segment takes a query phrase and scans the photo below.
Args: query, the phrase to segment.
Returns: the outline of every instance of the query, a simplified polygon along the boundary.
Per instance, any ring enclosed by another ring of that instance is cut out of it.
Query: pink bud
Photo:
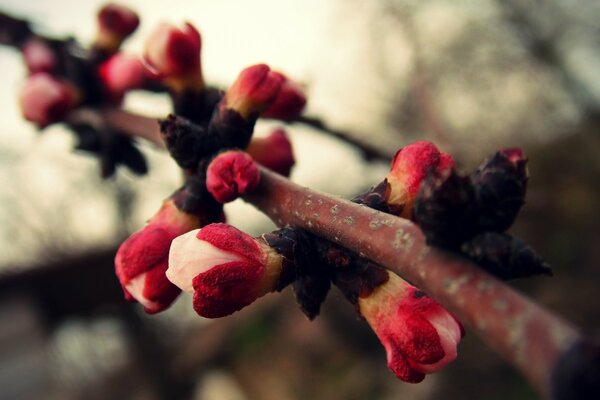
[[[175,239],[172,244],[169,259],[169,267],[166,274],[170,281],[183,290],[194,294],[193,306],[196,312],[203,317],[212,318],[223,317],[241,309],[267,293],[278,289],[278,284],[282,269],[283,258],[262,241],[254,238],[235,228],[226,224],[219,223],[209,225],[199,230],[192,231]]]
[[[201,42],[201,37],[198,31],[189,23],[185,23],[182,28],[166,23],[161,23],[148,38],[145,46],[144,59],[152,71],[161,78],[170,81],[174,80],[178,86],[183,85],[193,84],[197,87],[203,85],[200,60]]]
[[[302,112],[306,103],[306,97],[301,87],[289,79],[284,75],[278,72],[274,72],[282,77],[283,81],[280,91],[275,100],[267,110],[262,115],[263,117],[280,119],[285,120],[290,120],[299,116]]]
[[[245,118],[249,117],[252,114],[260,114],[273,104],[281,89],[284,78],[281,74],[271,71],[267,65],[263,64],[258,64],[247,68],[242,71],[236,80],[226,93],[223,102],[225,107],[236,111]]]
[[[284,176],[289,176],[292,168],[295,163],[293,152],[292,145],[287,136],[284,129],[279,128],[272,132],[269,136],[262,138],[253,138],[246,150],[254,160],[263,166],[271,170]]]
[[[170,283],[165,275],[168,265],[168,257],[171,241],[176,237],[198,227],[200,222],[198,217],[181,211],[175,206],[172,200],[167,200],[155,216],[139,231],[135,233],[122,243],[115,257],[115,266],[116,274],[123,288],[126,298],[130,301],[136,301],[142,304],[146,312],[153,314],[168,308],[180,292],[179,288]]]
[[[111,51],[116,51],[119,47],[125,38],[132,34],[137,28],[139,24],[139,17],[134,11],[127,7],[113,3],[109,3],[100,9],[98,13],[98,32],[96,40],[96,45],[104,49]]]
[[[436,372],[454,360],[457,355],[457,346],[464,334],[461,324],[447,311],[432,299],[391,272],[388,281],[366,296],[359,298],[359,309],[386,349],[388,366],[401,380],[414,383],[422,381],[426,374]]]
[[[210,163],[207,169],[206,185],[208,190],[216,200],[223,204],[234,200],[241,195],[252,191],[258,185],[260,178],[260,173],[253,159],[247,154],[243,152],[234,150],[221,153]]]
[[[40,72],[51,72],[56,68],[57,64],[56,56],[50,47],[40,39],[34,38],[29,40],[22,46],[21,50],[23,54],[25,62],[30,73],[33,74]]]
[[[142,63],[138,58],[121,53],[117,53],[99,66],[99,71],[100,78],[111,99],[117,102],[120,101],[126,92],[138,88],[142,87],[146,75],[146,71]]]
[[[425,141],[418,141],[399,150],[396,154],[392,162],[391,168],[386,178],[390,186],[390,191],[387,203],[399,211],[399,215],[405,218],[410,218],[412,215],[412,210],[414,202],[419,192],[421,184],[426,176],[431,172],[436,171],[441,172],[449,169],[454,166],[454,160],[450,155],[440,152],[433,143]]]
[[[29,77],[26,82],[21,91],[20,98],[20,104],[23,115],[26,120],[36,123],[40,127],[44,127],[52,123],[60,120],[76,105],[77,99],[77,94],[75,89],[66,82],[58,79],[46,73],[39,73]]]

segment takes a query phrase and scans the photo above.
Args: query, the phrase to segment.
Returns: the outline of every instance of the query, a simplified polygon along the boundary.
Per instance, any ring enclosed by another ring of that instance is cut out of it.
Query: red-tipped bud
[[[115,265],[116,274],[123,288],[126,298],[130,301],[136,301],[142,304],[147,313],[156,313],[169,307],[181,291],[164,276],[168,266],[168,257],[171,241],[176,237],[200,226],[199,217],[180,211],[171,200],[167,200],[155,216],[148,222],[146,226],[123,242],[116,254]]]
[[[127,7],[113,3],[109,3],[100,9],[98,13],[98,30],[95,45],[100,48],[112,52],[117,51],[123,41],[136,30],[139,24],[139,18],[136,12]]]
[[[33,38],[24,43],[21,49],[25,62],[30,74],[33,74],[41,72],[53,72],[57,66],[56,56],[50,47],[43,41],[37,38]]]
[[[272,132],[269,136],[262,138],[253,138],[246,150],[247,153],[251,155],[254,160],[263,166],[271,170],[284,176],[289,176],[292,168],[295,163],[292,146],[284,129],[280,128]]]
[[[280,92],[284,79],[282,75],[273,71],[265,64],[257,64],[243,70],[233,84],[228,90],[223,100],[224,107],[237,111],[243,118],[247,118],[253,114],[260,114],[272,105]]]
[[[279,93],[271,105],[262,115],[263,117],[280,119],[285,120],[289,120],[298,117],[302,112],[306,104],[306,97],[302,88],[297,84],[289,79],[284,75],[278,72],[274,72],[282,77],[283,82]]]
[[[148,38],[145,45],[144,60],[155,74],[176,90],[181,90],[189,88],[202,89],[204,84],[201,72],[200,56],[201,46],[201,37],[198,31],[189,23],[185,23],[182,28],[166,23],[161,23]]]
[[[24,118],[36,124],[40,127],[44,127],[50,124],[61,120],[69,111],[75,107],[78,95],[76,89],[66,82],[58,79],[46,73],[39,73],[29,77],[21,91],[20,98],[20,105]]]
[[[279,283],[283,266],[283,257],[260,240],[252,237],[229,225],[220,223],[208,225],[200,230],[192,231],[175,239],[172,244],[169,258],[168,279],[183,290],[194,294],[193,305],[196,312],[201,316],[209,318],[216,318],[229,315],[252,303],[258,298],[272,291],[279,290]]]
[[[247,153],[232,150],[221,153],[210,163],[207,169],[206,186],[208,191],[212,194],[215,199],[221,203],[226,203],[234,200],[241,195],[250,192],[255,189],[259,182],[260,178],[260,173],[254,160]]]
[[[441,172],[451,169],[454,165],[454,161],[450,155],[440,152],[434,144],[426,141],[418,141],[399,150],[393,159],[390,171],[386,177],[390,187],[389,195],[387,202],[390,207],[398,210],[399,215],[405,218],[410,218],[412,215],[412,210],[414,202],[419,192],[421,184],[426,176],[431,172],[436,171]]]
[[[426,374],[436,372],[454,360],[457,355],[457,346],[464,334],[461,324],[447,311],[432,299],[394,274],[390,273],[389,280],[364,297],[359,297],[359,309],[386,349],[388,366],[401,380],[414,383],[422,381]]]
[[[126,92],[134,89],[141,88],[144,82],[146,75],[146,71],[142,63],[138,58],[121,53],[117,53],[99,66],[99,74],[104,87],[112,101],[120,101]]]

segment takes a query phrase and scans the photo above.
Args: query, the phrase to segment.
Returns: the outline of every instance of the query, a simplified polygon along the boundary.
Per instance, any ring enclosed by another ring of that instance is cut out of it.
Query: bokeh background
[[[309,98],[306,114],[324,119],[327,123],[387,152],[418,139],[427,139],[455,155],[464,171],[473,168],[498,147],[523,146],[530,159],[530,184],[526,207],[511,231],[533,245],[554,268],[556,276],[515,283],[519,289],[596,336],[600,331],[600,303],[597,298],[600,280],[600,3],[592,0],[420,0],[192,0],[149,1],[120,1],[140,12],[141,26],[124,50],[140,55],[148,32],[160,21],[191,21],[203,36],[202,64],[207,81],[225,87],[244,66],[264,61],[304,84]],[[460,346],[458,361],[417,385],[402,383],[387,370],[383,348],[345,300],[333,289],[318,319],[309,323],[295,305],[290,291],[268,296],[229,318],[213,321],[196,317],[185,294],[168,312],[150,317],[123,301],[113,270],[113,256],[120,241],[139,228],[179,184],[179,172],[168,156],[149,145],[141,145],[150,162],[150,173],[141,179],[123,170],[107,182],[100,179],[96,160],[72,151],[73,137],[58,124],[41,133],[21,119],[16,97],[26,73],[18,52],[0,46],[0,399],[190,399],[213,400],[275,399],[537,399],[523,378],[470,332]],[[388,166],[363,160],[355,148],[314,129],[295,125],[286,127],[293,143],[297,164],[291,179],[313,188],[348,198],[380,180]],[[35,29],[56,36],[73,35],[86,44],[95,36],[95,13],[104,1],[53,0],[0,0],[0,10],[32,20]],[[226,207],[231,223],[255,235],[269,230],[274,226],[250,206],[237,202]],[[171,110],[164,96],[134,92],[126,98],[126,109],[161,118]],[[259,123],[256,133],[265,135],[277,124]]]

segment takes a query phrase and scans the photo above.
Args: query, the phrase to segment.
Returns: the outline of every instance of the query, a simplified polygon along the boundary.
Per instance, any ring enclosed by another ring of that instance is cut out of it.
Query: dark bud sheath
[[[479,216],[478,223],[481,231],[488,231],[503,232],[510,227],[524,203],[528,176],[526,165],[527,161],[521,149],[504,149],[494,154],[469,176],[474,187]]]
[[[203,126],[207,126],[211,118],[215,108],[223,96],[223,91],[213,88],[206,88],[202,91],[190,89],[184,90],[180,92],[172,92],[171,95],[175,114],[188,119],[194,123]]]
[[[165,119],[160,121],[161,136],[171,156],[181,168],[195,170],[198,166],[199,161],[206,156],[215,152],[219,149],[219,145],[215,137],[207,134],[206,130],[200,126],[193,123],[187,119],[176,115],[171,114]]]
[[[477,236],[462,245],[461,249],[464,254],[487,271],[501,279],[508,280],[543,274],[552,276],[552,272],[548,265],[535,253],[531,247],[521,240],[517,238],[506,234],[493,232],[488,232]]]
[[[364,193],[355,197],[351,202],[364,205],[370,208],[387,213],[392,213],[389,206],[387,202],[391,190],[387,179],[385,179],[380,183],[373,187]]]
[[[227,149],[234,148],[245,149],[248,145],[252,136],[255,124],[258,117],[257,112],[245,118],[239,113],[233,109],[220,106],[218,106],[214,112],[208,128],[208,135],[215,138],[220,145],[220,149]]]
[[[28,21],[16,18],[1,12],[0,13],[0,44],[19,46],[32,35],[31,29]]]
[[[284,228],[262,236],[266,243],[284,257],[283,267],[278,290],[282,289],[287,285],[291,283],[298,304],[302,312],[311,320],[318,316],[322,304],[325,300],[330,288],[330,282],[329,269],[316,262],[316,250],[312,238],[298,230]]]
[[[460,177],[454,169],[438,172],[433,172],[424,180],[414,207],[414,219],[424,233],[429,244],[451,249],[456,249],[465,241],[475,235],[474,220],[475,222],[474,190],[468,177]]]

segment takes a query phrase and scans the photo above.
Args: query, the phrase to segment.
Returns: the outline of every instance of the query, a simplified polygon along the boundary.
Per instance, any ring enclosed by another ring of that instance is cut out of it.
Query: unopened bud
[[[204,88],[204,82],[202,77],[200,56],[201,48],[201,36],[191,23],[185,23],[182,28],[166,23],[161,23],[148,38],[145,45],[144,59],[152,71],[162,79],[176,91],[182,91],[188,89],[200,90]]]
[[[103,85],[109,96],[112,100],[117,102],[121,101],[125,93],[134,89],[141,88],[144,82],[146,76],[146,72],[142,62],[138,58],[121,53],[117,53],[99,66],[99,75]]]
[[[233,227],[226,224],[211,224],[199,230],[192,231],[175,239],[171,247],[167,278],[181,289],[194,295],[193,304],[195,310],[201,317],[216,318],[226,316],[243,308],[269,292],[280,290],[289,282],[281,282],[284,258],[260,239],[256,239]]]
[[[139,18],[136,12],[125,6],[111,3],[101,8],[98,13],[98,30],[95,42],[95,46],[109,52],[116,52],[124,40],[136,30],[139,24]]]
[[[275,71],[274,74],[279,74],[283,80],[281,89],[273,102],[266,111],[263,112],[262,116],[266,118],[274,118],[284,120],[290,120],[299,116],[302,112],[306,104],[306,97],[303,90],[299,85],[292,81],[284,75]]]
[[[260,181],[260,173],[254,160],[246,153],[241,151],[231,150],[219,154],[209,165],[207,169],[206,180],[206,185],[207,189],[218,202],[225,203],[232,201],[244,194],[253,191]]]
[[[42,128],[52,123],[60,121],[68,112],[74,108],[78,100],[77,90],[68,83],[52,76],[46,73],[39,73],[29,77],[21,91],[20,100],[20,105],[24,118],[36,124]]]
[[[450,155],[440,152],[433,143],[425,141],[418,141],[399,150],[393,159],[390,171],[386,177],[389,188],[387,203],[392,213],[407,218],[412,218],[413,205],[419,192],[422,182],[429,173],[437,171],[439,172],[451,169],[454,165],[454,161]]]
[[[359,310],[376,334],[386,350],[388,366],[401,380],[413,383],[421,382],[427,374],[434,373],[453,361],[457,355],[457,346],[464,334],[462,327],[455,317],[424,293],[390,272],[389,280],[367,295],[359,297]]]
[[[56,56],[50,46],[42,40],[37,38],[32,38],[24,43],[21,49],[25,62],[30,74],[35,74],[41,72],[52,73],[57,67],[57,61]]]
[[[246,151],[256,161],[263,166],[286,177],[290,175],[291,170],[295,163],[292,146],[284,129],[279,128],[266,137],[262,138],[253,138],[250,143]]]
[[[200,221],[197,216],[180,211],[171,200],[167,200],[155,216],[148,222],[146,226],[126,239],[117,252],[115,259],[115,270],[124,291],[126,298],[130,301],[136,301],[142,304],[146,312],[155,313],[168,308],[181,291],[164,276],[168,266],[169,249],[174,238],[200,226]]]
[[[222,107],[236,111],[245,119],[256,117],[272,105],[280,92],[284,79],[282,75],[273,71],[266,64],[259,64],[247,68],[242,71],[232,86],[228,89],[222,102]]]

